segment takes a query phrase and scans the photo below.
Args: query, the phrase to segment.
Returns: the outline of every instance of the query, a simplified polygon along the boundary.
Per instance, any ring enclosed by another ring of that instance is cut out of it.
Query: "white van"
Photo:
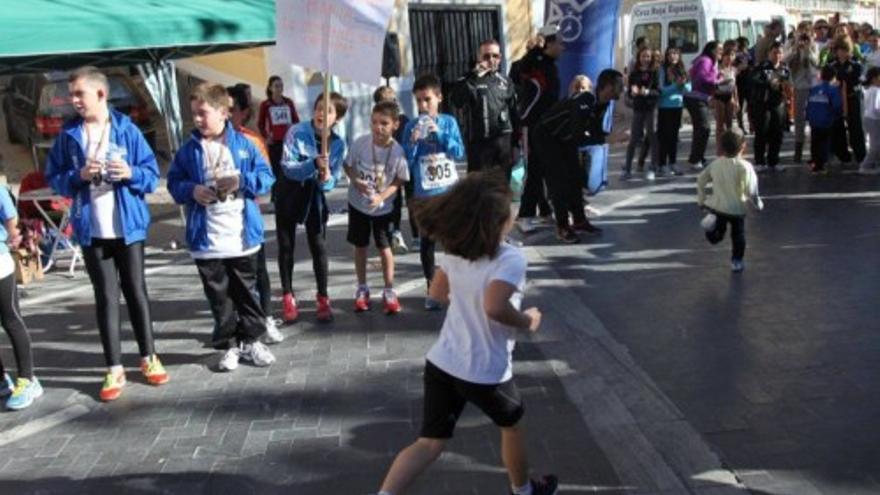
[[[636,40],[642,37],[646,38],[652,48],[664,51],[670,46],[679,48],[686,66],[696,57],[706,43],[712,40],[725,41],[743,36],[749,39],[752,45],[762,34],[764,27],[772,21],[777,19],[784,23],[786,34],[791,28],[791,23],[784,7],[776,3],[761,1],[727,0],[657,0],[640,2],[633,5],[630,15],[626,43],[631,58]]]

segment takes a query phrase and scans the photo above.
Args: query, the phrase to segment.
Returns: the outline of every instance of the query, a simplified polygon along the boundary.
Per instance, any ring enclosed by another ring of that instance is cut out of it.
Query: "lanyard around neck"
[[[100,149],[108,130],[110,127],[110,121],[109,118],[103,127],[99,138],[93,152],[91,151],[92,142],[92,138],[91,134],[90,127],[87,123],[84,123],[86,134],[87,141],[86,142],[86,146],[87,160],[97,160],[98,153]],[[93,153],[93,156],[89,157],[88,154]]]

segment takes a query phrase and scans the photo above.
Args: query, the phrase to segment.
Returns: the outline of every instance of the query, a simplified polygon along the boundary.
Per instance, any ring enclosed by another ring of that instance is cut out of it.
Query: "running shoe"
[[[645,173],[645,179],[648,181],[655,181],[656,177],[656,175],[654,171],[649,171]]]
[[[558,491],[558,478],[554,475],[546,475],[537,480],[532,479],[530,482],[532,486],[532,495],[556,495]],[[512,491],[510,495],[515,495]]]
[[[266,332],[263,337],[264,344],[273,345],[283,342],[284,337],[279,328],[281,321],[270,316],[266,318]]]
[[[317,306],[316,317],[318,321],[324,323],[332,321],[334,319],[331,306],[329,297],[318,295],[317,298]]]
[[[141,361],[141,370],[147,383],[158,386],[166,383],[169,381],[169,377],[164,367],[157,356],[154,355]]]
[[[632,179],[632,172],[628,171],[624,171],[621,175],[620,180],[623,181],[628,181]]]
[[[717,220],[717,216],[713,213],[710,212],[705,215],[701,221],[700,224],[703,229],[708,232],[713,231],[715,228]]]
[[[394,230],[391,235],[391,244],[392,250],[394,254],[402,255],[408,253],[408,248],[405,242],[402,232],[398,230]]]
[[[261,367],[265,367],[274,363],[276,359],[269,349],[262,343],[258,341],[254,341],[250,343],[242,343],[240,346],[240,359],[246,361],[251,362],[254,366]]]
[[[424,306],[427,311],[438,311],[442,310],[442,304],[434,298],[427,296],[425,300]]]
[[[538,227],[536,224],[535,219],[531,218],[520,218],[516,220],[517,228],[524,234],[528,234],[534,232]]]
[[[288,293],[283,295],[283,320],[288,323],[293,322],[297,320],[299,316],[299,312],[296,301],[295,297],[292,293]]]
[[[359,287],[356,292],[355,296],[354,307],[354,311],[358,313],[367,311],[371,310],[370,293],[368,289],[363,287]]]
[[[241,355],[241,350],[239,346],[234,346],[225,351],[218,364],[218,369],[221,371],[232,371],[238,368]]]
[[[557,239],[566,244],[573,244],[577,243],[581,240],[570,227],[557,227],[556,232]]]
[[[119,398],[126,383],[125,373],[117,375],[113,373],[107,373],[100,391],[99,396],[101,400],[106,402],[113,401]]]
[[[744,271],[745,266],[743,261],[734,259],[731,263],[731,271],[735,273],[739,273],[743,271]]]
[[[683,176],[684,172],[678,169],[677,165],[673,165],[675,164],[669,166],[669,170],[672,175],[677,176]]]
[[[387,315],[394,315],[400,312],[402,308],[397,295],[394,289],[386,288],[383,292],[383,297],[384,313]]]
[[[28,407],[38,398],[43,395],[43,389],[36,377],[31,380],[19,377],[14,390],[6,403],[7,408],[13,410],[20,410]]]

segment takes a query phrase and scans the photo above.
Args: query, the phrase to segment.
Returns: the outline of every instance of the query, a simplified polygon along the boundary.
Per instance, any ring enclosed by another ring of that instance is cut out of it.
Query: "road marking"
[[[24,424],[20,425],[0,434],[0,447],[7,445],[73,420],[90,412],[89,408],[81,404],[76,404],[39,418],[31,420]]]

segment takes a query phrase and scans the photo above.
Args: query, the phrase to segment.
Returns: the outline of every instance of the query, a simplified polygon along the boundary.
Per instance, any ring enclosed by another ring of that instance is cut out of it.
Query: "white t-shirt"
[[[223,201],[219,201],[206,207],[206,225],[208,241],[208,248],[201,251],[192,252],[192,257],[196,259],[209,259],[230,258],[246,256],[259,251],[260,245],[247,249],[244,219],[245,202],[243,198],[229,195]],[[216,179],[238,173],[230,150],[223,142],[202,140],[201,144],[203,149],[205,186],[212,187],[216,185]]]
[[[400,178],[404,181],[409,181],[409,169],[404,151],[400,145],[392,140],[391,148],[385,148],[374,145],[372,135],[366,135],[359,138],[353,143],[346,160],[346,166],[354,170],[358,178],[367,182],[371,192],[378,194],[388,187],[395,179]],[[370,216],[381,216],[392,213],[393,208],[393,198],[389,198],[374,210],[370,210],[370,197],[361,194],[353,183],[349,184],[348,195],[349,203],[358,210]]]
[[[100,185],[90,184],[90,223],[91,237],[101,239],[114,239],[123,237],[124,233],[116,203],[116,193],[113,183],[103,180]],[[100,161],[106,161],[109,147],[110,127],[109,122],[105,131],[93,130],[90,137],[84,123],[82,129],[82,139],[85,144],[84,149],[86,160],[93,159]],[[125,150],[117,148],[121,153]],[[123,152],[122,160],[126,159]]]
[[[865,118],[875,120],[880,119],[880,88],[873,86],[868,86],[864,93],[864,107],[863,114]]]
[[[447,274],[450,285],[450,303],[439,338],[427,354],[427,359],[445,372],[467,382],[482,384],[496,384],[506,382],[512,378],[512,352],[514,348],[516,329],[489,319],[484,309],[484,293],[491,281],[501,281],[516,286],[516,291],[511,299],[512,304],[519,310],[526,280],[527,260],[519,249],[504,243],[494,259],[485,258],[474,262],[452,255],[440,255],[438,265]]]

